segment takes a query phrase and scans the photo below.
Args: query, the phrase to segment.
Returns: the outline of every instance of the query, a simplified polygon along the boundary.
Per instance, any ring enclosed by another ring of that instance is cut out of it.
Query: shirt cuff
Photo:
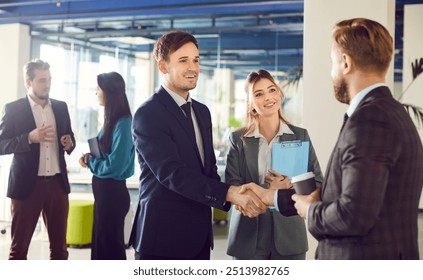
[[[274,207],[279,213],[280,211],[278,205],[278,190],[276,190],[274,196]]]
[[[309,204],[306,209],[305,214],[304,220],[307,220],[308,218],[308,214],[311,204]]]

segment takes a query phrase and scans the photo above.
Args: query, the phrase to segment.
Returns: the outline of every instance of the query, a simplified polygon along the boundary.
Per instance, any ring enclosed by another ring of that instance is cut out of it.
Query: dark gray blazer
[[[228,184],[235,185],[240,185],[252,182],[259,184],[258,159],[258,155],[259,139],[251,137],[240,139],[244,132],[243,130],[239,130],[232,133],[230,137],[230,149],[227,158],[227,164],[225,172],[225,179]],[[308,250],[307,236],[304,220],[294,213],[289,213],[290,217],[284,216],[279,213],[273,213],[275,246],[279,253],[283,255],[292,255],[304,253]],[[244,216],[234,208],[232,208],[228,238],[228,245],[227,254],[239,258],[250,258],[254,255],[256,248],[258,233],[258,217],[254,218],[249,218]],[[309,171],[313,171],[316,176],[316,184],[320,186],[323,180],[321,171],[313,146],[310,144],[309,165]],[[288,126],[295,134],[284,134],[280,137],[280,141],[301,140],[310,140],[307,130],[290,125]],[[292,190],[284,190],[278,193],[284,193],[283,197],[288,197],[290,202],[293,202],[290,198],[294,191]],[[293,203],[290,203],[293,210]]]
[[[7,196],[13,199],[22,200],[26,199],[31,195],[34,188],[39,167],[40,147],[39,143],[28,144],[28,135],[32,130],[36,128],[35,120],[27,97],[25,97],[5,105],[4,109],[3,116],[0,122],[0,155],[10,154],[14,154],[9,177],[9,182]],[[50,99],[55,118],[59,152],[59,162],[61,173],[63,180],[64,192],[69,194],[70,188],[64,154],[60,140],[62,136],[67,134],[71,136],[74,146],[65,152],[70,154],[75,147],[75,140],[66,103],[58,100]]]
[[[330,158],[321,193],[321,201],[311,204],[308,213],[308,226],[310,233],[320,242],[315,256],[319,259],[419,259],[417,229],[418,205],[423,183],[423,150],[421,141],[414,124],[400,103],[395,100],[387,87],[378,87],[367,94],[347,121],[340,135]]]

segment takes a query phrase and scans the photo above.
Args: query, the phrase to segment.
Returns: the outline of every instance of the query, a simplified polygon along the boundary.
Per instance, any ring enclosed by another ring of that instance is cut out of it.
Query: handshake
[[[266,189],[254,183],[250,183],[239,186],[230,186],[228,191],[226,200],[231,202],[235,207],[239,211],[244,215],[250,217],[250,218],[255,217],[266,211],[269,206],[273,206],[275,193],[279,189],[288,189],[292,187],[292,185],[288,177],[279,174],[275,171],[269,170],[270,175],[265,177],[265,182],[269,184],[269,188]]]
[[[230,186],[228,191],[226,200],[231,202],[242,214],[251,218],[255,217],[259,215],[267,210],[268,206],[273,206],[274,202],[273,203],[274,196],[276,189],[265,189],[254,183],[250,183],[239,186]]]
[[[292,184],[289,178],[279,174],[275,171],[269,169],[270,176],[265,176],[265,182],[269,184],[268,190],[254,183],[250,183],[239,186],[230,186],[227,195],[226,200],[231,202],[235,207],[239,211],[244,215],[252,218],[257,216],[266,211],[269,206],[274,206],[275,196],[275,192],[280,189],[292,189]],[[315,188],[314,181],[314,175],[310,174],[313,176],[305,180],[297,181],[295,188],[299,190],[299,194],[292,193],[291,199],[294,201],[292,206],[288,205],[285,205],[285,210],[290,207],[294,207],[299,216],[306,219],[309,206],[314,202],[320,200],[320,187]]]

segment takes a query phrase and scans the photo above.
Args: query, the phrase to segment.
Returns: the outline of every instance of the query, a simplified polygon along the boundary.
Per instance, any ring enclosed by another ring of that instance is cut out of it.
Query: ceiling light
[[[109,37],[91,38],[90,41],[93,42],[117,42],[135,45],[146,45],[155,43],[156,40],[140,36],[134,37],[126,36],[128,37]]]

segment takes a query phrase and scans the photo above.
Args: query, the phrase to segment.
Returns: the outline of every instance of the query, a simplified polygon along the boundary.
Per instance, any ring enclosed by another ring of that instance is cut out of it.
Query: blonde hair
[[[244,129],[243,137],[245,137],[256,129],[258,125],[258,121],[259,115],[253,107],[252,109],[251,99],[253,88],[256,82],[262,79],[267,79],[275,85],[275,86],[280,92],[283,99],[284,95],[282,90],[275,81],[271,74],[267,71],[263,69],[259,70],[248,74],[245,84],[245,90],[247,97],[247,113],[246,120],[247,118],[247,123]],[[283,123],[288,124],[290,123],[283,117],[282,111],[282,107],[280,106],[278,113],[280,119]]]

